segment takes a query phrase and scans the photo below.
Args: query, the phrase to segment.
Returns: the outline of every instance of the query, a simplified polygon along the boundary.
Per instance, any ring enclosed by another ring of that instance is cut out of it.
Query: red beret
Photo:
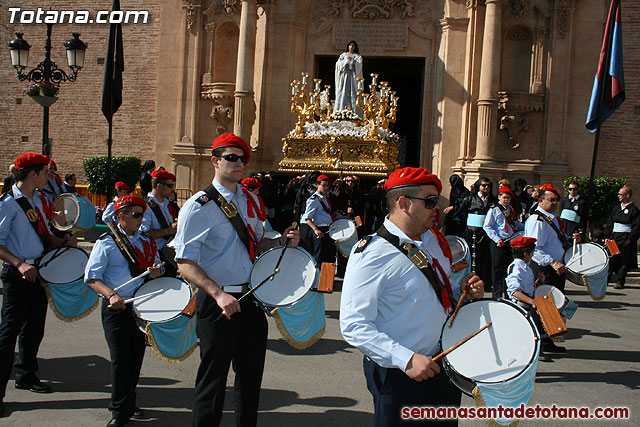
[[[56,162],[52,159],[50,159],[50,163],[54,168],[57,172],[58,167],[57,169],[57,165]]]
[[[512,240],[511,242],[510,240],[510,245],[513,247],[524,247],[533,244],[537,241],[535,238],[523,236]]]
[[[541,190],[550,191],[554,192],[558,197],[561,197],[559,191],[550,184],[545,184],[540,187]]]
[[[242,138],[235,135],[231,133],[223,133],[216,138],[212,146],[212,150],[219,148],[234,147],[242,149],[246,157],[245,165],[249,163],[250,157],[250,150],[246,142]]]
[[[165,170],[153,170],[155,171],[151,172],[151,178],[169,179],[175,181],[176,181],[176,176],[173,174]]]
[[[498,190],[498,193],[505,193],[510,195],[512,199],[516,197],[510,188],[505,186],[501,186]]]
[[[323,181],[328,181],[330,185],[331,181],[328,176],[324,175],[319,175],[316,180],[316,182]]]
[[[423,168],[406,167],[397,170],[392,173],[384,184],[384,189],[389,190],[394,188],[398,188],[430,184],[437,186],[438,194],[442,192],[442,183],[436,175],[430,174],[428,170]]]
[[[251,187],[262,187],[262,185],[260,181],[258,179],[254,178],[243,178],[245,179],[241,180],[241,184],[244,186]]]
[[[120,181],[115,183],[115,188],[118,189],[123,189],[127,191],[130,191],[130,187],[125,183]]]
[[[118,210],[127,206],[135,205],[139,206],[143,208],[143,212],[146,210],[147,206],[146,202],[141,197],[133,195],[129,195],[121,198],[114,204],[114,209],[117,213]]]
[[[20,156],[16,159],[14,163],[15,167],[19,170],[26,167],[36,165],[42,164],[47,165],[52,161],[48,156],[34,153],[27,153]]]

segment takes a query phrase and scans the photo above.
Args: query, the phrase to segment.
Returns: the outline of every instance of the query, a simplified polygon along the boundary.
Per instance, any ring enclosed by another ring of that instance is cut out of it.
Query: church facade
[[[213,139],[222,132],[233,132],[247,139],[253,151],[250,170],[275,170],[282,157],[283,138],[291,131],[297,119],[291,113],[291,83],[305,73],[333,87],[334,63],[351,39],[358,42],[367,86],[373,72],[389,84],[399,97],[396,121],[390,128],[401,137],[400,163],[428,168],[445,180],[456,172],[469,184],[479,177],[525,179],[530,183],[559,182],[568,175],[589,175],[594,137],[584,126],[609,5],[609,0],[210,0],[156,0],[148,3],[149,23],[123,25],[125,52],[124,103],[114,118],[114,155],[136,155],[143,160],[152,159],[177,175],[177,187],[204,188],[211,179],[210,149]],[[88,25],[80,30],[88,44],[87,63],[75,83],[62,83],[59,103],[51,107],[50,133],[55,158],[62,172],[81,172],[81,159],[105,154],[106,124],[100,112],[101,84],[108,26]],[[8,143],[0,158],[4,168],[23,151],[39,152],[40,110],[26,96],[19,102],[21,85],[10,68],[8,53],[3,51],[0,90],[7,91],[0,99],[1,130]],[[623,175],[640,185],[640,172],[633,170],[635,152],[620,160],[611,153],[623,152],[635,142],[636,113],[629,90],[626,104],[604,125],[598,175]],[[39,39],[43,25],[8,25],[0,31],[8,42],[16,31],[22,31],[32,45],[30,67],[40,59]],[[635,2],[622,0],[624,45],[638,39],[626,22],[638,19]],[[628,71],[640,58],[634,51],[624,60]],[[140,3],[122,0],[121,9],[140,9]],[[72,23],[53,26],[56,33],[75,29]],[[42,7],[42,2],[24,1],[23,9]],[[627,72],[628,87],[636,85],[637,77]],[[86,9],[98,10],[98,1],[87,1]],[[58,62],[64,62],[64,51],[58,48]]]

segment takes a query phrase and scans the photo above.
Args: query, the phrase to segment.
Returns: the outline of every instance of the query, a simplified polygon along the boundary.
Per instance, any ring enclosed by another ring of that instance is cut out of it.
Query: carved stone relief
[[[217,122],[216,131],[218,135],[225,133],[229,131],[227,128],[228,123],[233,121],[234,111],[233,106],[229,105],[219,104],[214,101],[214,105],[209,116]]]
[[[521,18],[526,17],[531,0],[510,0],[512,16],[516,18]]]
[[[417,16],[421,21],[425,19],[431,20],[431,0],[318,0],[313,2],[313,9],[311,13],[311,18],[317,28],[323,27],[323,23],[328,20],[332,21],[336,18],[345,17],[343,18],[378,19],[387,19],[394,18],[404,19]]]
[[[557,20],[558,24],[558,33],[560,38],[564,39],[568,35],[570,22],[570,14],[573,7],[572,0],[558,0],[556,13],[558,14]]]
[[[524,130],[526,131],[528,128],[528,118],[524,116],[506,115],[501,117],[500,124],[500,130],[507,130],[508,134],[507,144],[513,149],[517,149],[520,145],[518,138],[519,133]]]
[[[186,19],[187,29],[191,30],[196,20],[197,14],[197,10],[201,9],[201,0],[183,0],[182,8],[186,10]]]
[[[485,0],[466,0],[466,8],[474,8],[478,6],[485,6],[486,2]]]
[[[522,131],[528,130],[528,119],[527,114],[542,111],[544,108],[544,94],[522,93],[506,92],[502,91],[498,93],[499,102],[498,107],[502,114],[500,121],[500,130],[506,130],[508,135],[506,141],[507,145],[512,149],[516,149],[520,146],[519,135]]]

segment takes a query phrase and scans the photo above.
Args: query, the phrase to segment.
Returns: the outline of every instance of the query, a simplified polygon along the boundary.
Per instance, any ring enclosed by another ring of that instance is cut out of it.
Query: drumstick
[[[165,289],[158,289],[158,290],[151,292],[147,294],[129,298],[123,301],[125,304],[130,303],[137,300],[151,296],[165,291]],[[107,306],[109,307],[107,308],[112,308],[112,304],[111,304]]]
[[[274,269],[274,272],[263,280],[256,286],[238,298],[238,303],[244,298],[249,295],[254,293],[254,292],[268,281],[273,280],[276,274],[280,271],[279,266],[283,258],[285,252],[289,244],[291,239],[287,237],[282,251],[278,259]],[[292,222],[292,229],[297,229],[298,225],[298,222]],[[220,319],[224,315],[226,315],[226,311],[223,310],[216,320]]]
[[[133,282],[142,278],[146,276],[150,273],[150,270],[145,270],[144,272],[137,276],[127,281],[113,289],[114,292],[116,292],[120,289]],[[157,266],[158,268],[164,266],[165,262],[163,261]]]
[[[587,249],[583,254],[578,256],[578,257],[573,258],[564,266],[567,268],[572,264],[580,259],[588,253],[590,252],[590,249]]]
[[[575,257],[577,242],[576,238],[575,240],[574,238],[573,245],[572,258]]]
[[[436,362],[453,351],[466,342],[478,334],[485,329],[491,326],[493,322],[489,322],[484,326],[477,331],[468,336],[446,350],[439,354],[433,358],[432,359],[433,362]]]
[[[461,305],[468,292],[469,283],[467,282],[459,300],[452,315],[449,323],[449,327],[451,327]]]

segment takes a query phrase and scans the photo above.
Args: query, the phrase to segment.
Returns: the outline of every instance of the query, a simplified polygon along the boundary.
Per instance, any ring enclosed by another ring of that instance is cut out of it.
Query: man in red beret
[[[516,220],[517,216],[515,209],[511,205],[511,200],[515,197],[509,187],[503,186],[498,189],[498,203],[488,211],[483,227],[485,232],[491,241],[489,245],[491,257],[492,279],[492,292],[494,298],[506,296],[505,278],[507,274],[507,268],[513,259],[510,247],[508,241],[513,237],[516,232],[524,230],[524,225],[520,222]]]
[[[171,197],[175,187],[176,176],[165,170],[156,170],[151,173],[152,181],[152,189],[145,199],[150,209],[146,210],[141,227],[141,231],[151,238],[155,239],[157,247],[160,253],[161,260],[165,262],[165,276],[170,277],[175,277],[177,273],[177,266],[174,259],[175,251],[170,247],[166,247],[167,243],[171,241],[175,235],[177,227],[177,218],[174,218],[169,207]]]
[[[433,227],[442,187],[440,180],[425,169],[406,167],[393,172],[385,184],[389,215],[378,232],[361,240],[350,256],[343,284],[340,311],[341,332],[346,341],[364,353],[364,371],[368,388],[374,397],[375,425],[382,426],[402,425],[401,408],[405,406],[460,406],[461,393],[449,380],[440,363],[431,359],[438,353],[440,333],[448,315],[452,312],[463,289],[468,283],[470,298],[481,298],[484,292],[484,284],[478,276],[468,275],[463,279],[459,289],[452,289],[449,279],[451,266],[450,249],[443,235]]]
[[[336,248],[334,243],[327,233],[333,221],[333,210],[329,198],[329,192],[331,183],[329,178],[325,175],[319,175],[316,180],[317,191],[309,197],[306,202],[306,208],[300,219],[301,225],[300,233],[301,235],[302,246],[312,254],[319,266],[323,262],[332,262],[335,260]]]
[[[525,236],[536,238],[536,248],[530,265],[536,277],[543,274],[545,278],[544,284],[549,284],[564,292],[565,284],[564,274],[566,270],[564,259],[565,250],[572,246],[572,239],[580,242],[579,232],[568,237],[564,231],[564,226],[558,217],[554,214],[561,199],[560,192],[550,184],[545,184],[540,187],[539,194],[538,207],[525,222]],[[564,348],[556,346],[552,341],[543,345],[544,352],[565,352]]]
[[[35,260],[41,257],[45,252],[64,245],[77,246],[77,241],[68,233],[63,238],[55,236],[50,227],[49,220],[53,210],[48,200],[38,189],[44,187],[48,178],[49,157],[33,153],[20,155],[14,162],[17,172],[17,182],[0,199],[0,257],[5,263],[0,276],[3,282],[2,321],[0,325],[0,416],[3,411],[3,400],[13,365],[16,340],[20,336],[19,357],[15,369],[15,388],[41,393],[51,392],[50,386],[40,381],[36,374],[38,369],[37,356],[40,343],[43,338],[47,307],[47,297],[39,278]]]
[[[535,282],[536,278],[533,271],[529,265],[535,250],[536,242],[535,238],[527,237],[523,236],[512,240],[506,245],[512,247],[513,257],[513,261],[508,267],[508,274],[505,280],[507,287],[507,292],[509,299],[523,308],[531,315],[538,330],[542,334],[544,329],[534,301],[535,293]],[[541,348],[539,356],[539,361],[551,362],[552,360]],[[550,338],[547,336],[543,339],[543,343],[551,342]]]
[[[267,325],[265,314],[257,305],[253,296],[248,296],[239,302],[239,298],[247,292],[252,262],[263,250],[274,244],[262,239],[265,229],[259,215],[259,201],[256,195],[248,191],[243,191],[239,182],[244,175],[244,166],[249,162],[250,152],[245,140],[233,134],[221,134],[213,143],[211,161],[215,171],[212,185],[192,196],[180,210],[174,243],[179,271],[189,281],[200,289],[197,295],[197,334],[200,340],[200,352],[201,360],[196,379],[193,412],[193,426],[218,426],[222,415],[229,366],[233,361],[236,378],[235,382],[238,399],[236,412],[238,425],[248,426],[256,425],[260,390],[266,353]],[[289,227],[283,233],[281,244],[288,240],[290,246],[298,246],[299,232]]]
[[[118,427],[127,424],[130,419],[143,419],[143,411],[136,406],[136,389],[145,351],[145,335],[138,327],[131,303],[125,304],[124,300],[133,296],[145,279],[139,279],[123,287],[119,286],[129,281],[145,270],[149,270],[149,277],[155,278],[161,275],[162,269],[158,266],[160,262],[157,249],[153,240],[143,235],[139,230],[147,205],[142,198],[132,195],[126,195],[117,200],[114,207],[117,220],[117,236],[105,234],[96,241],[85,269],[85,282],[98,293],[103,296],[101,318],[105,336],[111,354],[111,377],[112,391],[109,409],[112,414],[107,427]],[[118,239],[125,244],[128,249],[124,249],[117,243]]]
[[[119,181],[114,184],[115,190],[115,196],[112,202],[109,203],[103,212],[102,220],[105,224],[109,218],[116,220],[115,215],[115,211],[114,207],[116,202],[121,198],[129,194],[130,192],[130,187],[125,182]]]

